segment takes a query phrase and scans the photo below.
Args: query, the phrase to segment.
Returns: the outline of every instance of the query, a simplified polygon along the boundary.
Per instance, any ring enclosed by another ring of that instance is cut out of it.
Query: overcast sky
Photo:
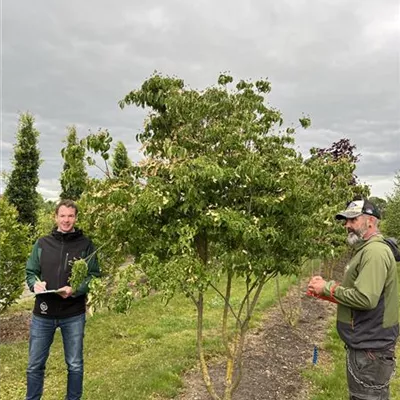
[[[190,87],[201,89],[216,83],[219,72],[230,71],[235,78],[255,79],[268,77],[273,85],[269,103],[282,111],[287,125],[297,122],[302,113],[309,114],[312,120],[312,128],[296,135],[298,149],[305,153],[312,147],[327,147],[342,138],[349,138],[362,156],[356,172],[362,182],[371,185],[373,195],[383,197],[392,191],[395,173],[400,169],[400,0],[251,0],[170,0],[166,1],[108,0],[0,0],[2,4],[1,26],[2,32],[2,70],[1,139],[2,169],[10,171],[19,112],[29,111],[34,114],[40,135],[41,164],[39,191],[46,198],[57,198],[60,190],[59,179],[63,163],[60,153],[68,125],[76,124],[80,138],[100,127],[109,129],[115,144],[119,139],[124,142],[132,159],[137,160],[141,157],[135,136],[142,127],[145,113],[132,106],[120,110],[117,103],[131,90],[136,88],[156,70],[164,74],[177,75]]]

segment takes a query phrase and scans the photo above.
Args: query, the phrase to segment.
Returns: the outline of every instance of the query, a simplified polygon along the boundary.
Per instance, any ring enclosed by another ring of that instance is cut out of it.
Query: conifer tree
[[[400,170],[395,176],[393,193],[388,197],[387,205],[385,209],[384,222],[384,232],[387,236],[394,237],[400,241],[400,221],[399,217],[400,213]]]
[[[113,154],[113,158],[111,164],[114,177],[121,177],[125,173],[129,173],[132,165],[131,161],[128,155],[127,150],[122,141],[117,142],[115,150]]]
[[[60,197],[62,199],[78,200],[85,189],[87,178],[87,174],[84,161],[85,153],[85,148],[79,144],[75,125],[67,128],[68,132],[66,140],[67,145],[60,151],[64,161],[63,171],[61,175],[60,182],[62,190]]]
[[[14,205],[18,212],[18,219],[21,223],[28,224],[34,227],[37,221],[38,194],[36,189],[39,182],[39,177],[38,172],[40,164],[40,152],[38,146],[38,141],[39,133],[34,127],[34,119],[33,115],[27,112],[20,115],[18,130],[16,135],[17,141],[14,147],[14,157],[13,164],[14,168],[10,176],[5,193],[6,198],[10,204]]]

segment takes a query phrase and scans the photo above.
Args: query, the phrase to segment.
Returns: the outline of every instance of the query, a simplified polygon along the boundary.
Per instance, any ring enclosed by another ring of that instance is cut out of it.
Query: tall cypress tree
[[[400,169],[395,176],[393,193],[388,197],[388,201],[385,210],[384,218],[383,223],[383,230],[386,235],[397,238],[400,241],[400,186]]]
[[[127,150],[123,142],[119,141],[116,145],[116,147],[113,154],[113,158],[111,164],[114,177],[120,177],[125,174],[129,174],[131,169],[132,163],[128,156]]]
[[[14,205],[19,214],[18,218],[20,222],[31,225],[32,227],[36,227],[37,219],[38,195],[36,188],[39,182],[39,177],[38,172],[40,164],[40,152],[38,146],[38,141],[39,133],[34,127],[34,117],[29,113],[22,113],[20,116],[18,129],[16,137],[17,141],[14,147],[14,157],[13,164],[14,168],[10,176],[5,193],[9,203]]]
[[[60,180],[62,191],[60,195],[60,199],[65,199],[78,200],[85,188],[88,175],[86,171],[84,159],[85,155],[85,148],[79,143],[75,126],[67,127],[68,131],[66,141],[67,145],[61,150],[61,154],[64,160],[63,172],[62,172]]]

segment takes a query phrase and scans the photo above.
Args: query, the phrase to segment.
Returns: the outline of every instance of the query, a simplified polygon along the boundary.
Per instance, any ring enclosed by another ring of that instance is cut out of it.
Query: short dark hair
[[[55,209],[55,214],[58,215],[58,212],[61,206],[64,206],[68,208],[73,208],[75,211],[75,215],[79,214],[78,213],[78,208],[76,204],[73,200],[66,199],[62,199],[57,205]]]

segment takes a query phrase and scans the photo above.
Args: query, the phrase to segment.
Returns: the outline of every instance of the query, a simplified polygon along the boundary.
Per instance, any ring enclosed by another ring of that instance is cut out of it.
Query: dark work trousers
[[[389,381],[395,371],[395,348],[383,350],[358,350],[347,347],[347,376],[350,400],[388,400],[390,396],[389,391]]]

